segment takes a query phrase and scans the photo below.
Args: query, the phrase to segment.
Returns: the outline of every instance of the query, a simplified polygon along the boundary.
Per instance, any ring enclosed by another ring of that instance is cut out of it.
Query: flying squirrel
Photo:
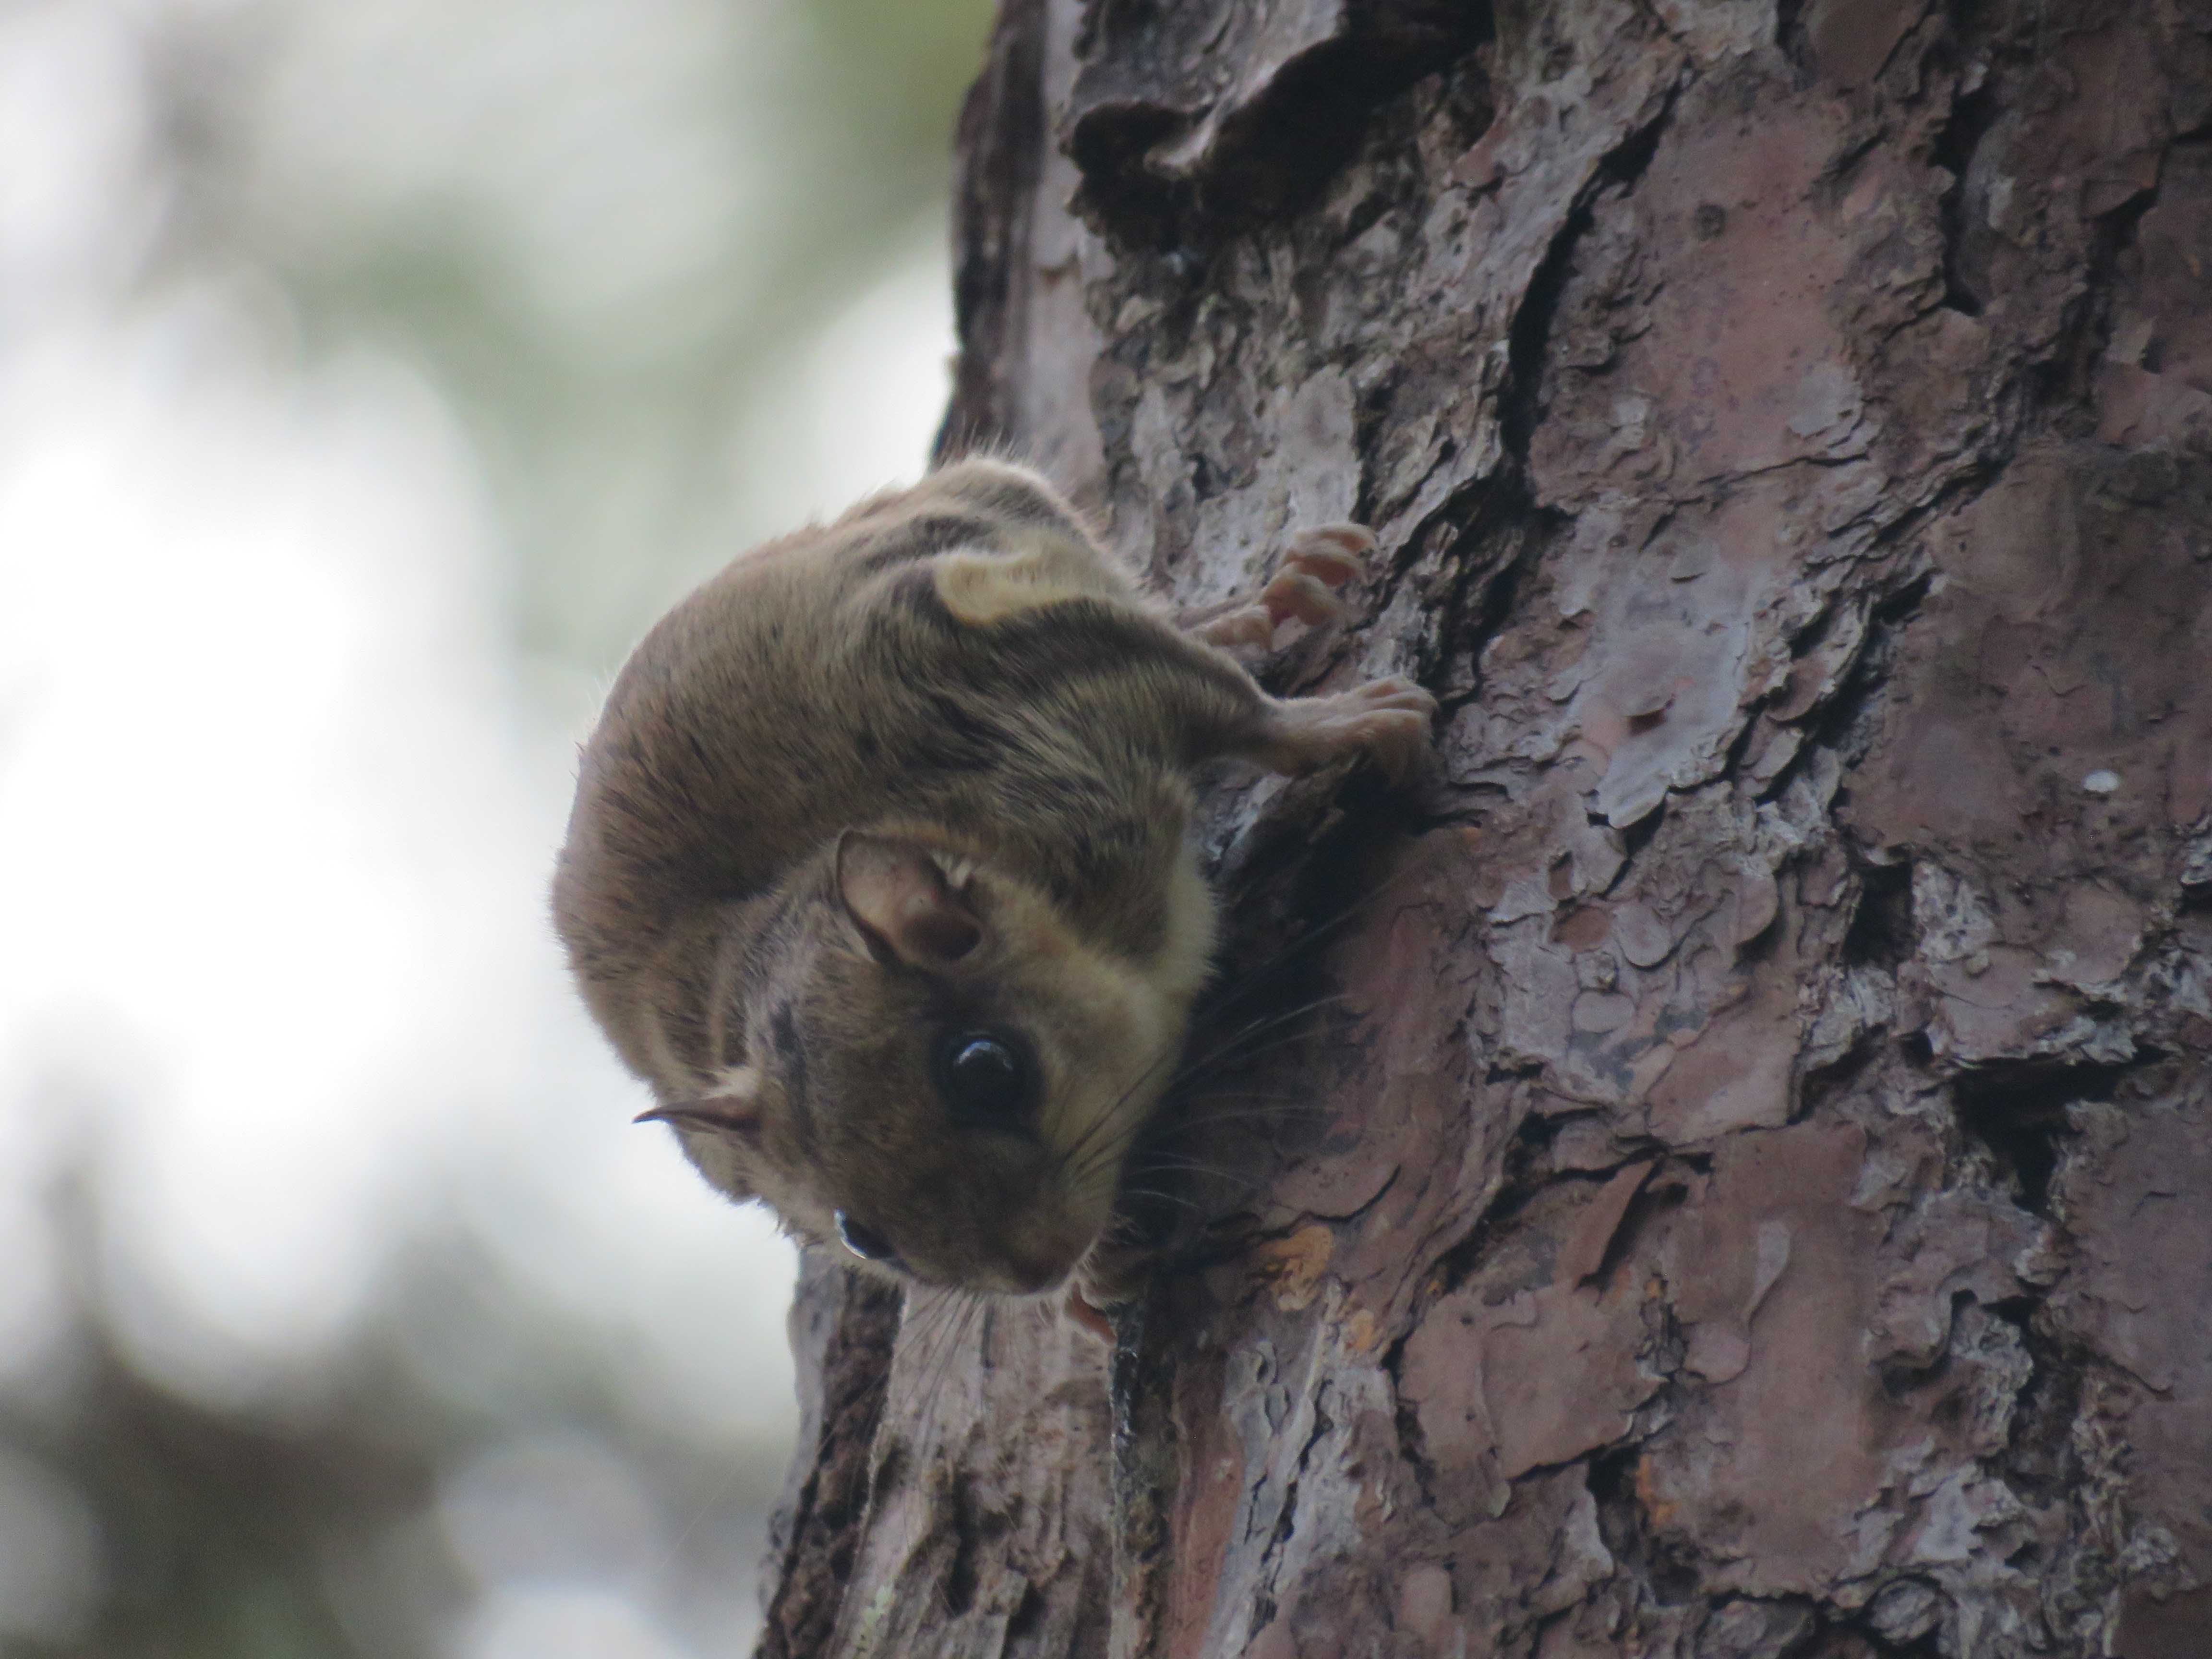
[[[969,459],[738,557],[655,624],[623,666],[589,739],[551,893],[555,922],[590,1011],[698,1169],[726,1194],[765,1200],[798,1235],[841,1243],[871,1272],[989,1295],[1054,1297],[1094,1331],[1117,1289],[1098,1278],[1124,1161],[1169,1081],[1216,945],[1217,910],[1189,836],[1194,769],[1224,757],[1292,774],[1361,753],[1401,775],[1426,748],[1435,699],[1406,678],[1380,678],[1328,696],[1275,698],[1224,647],[1267,641],[1285,621],[1328,622],[1375,542],[1358,526],[1328,526],[1294,537],[1262,592],[1179,619],[1138,590],[1076,510],[1039,474],[1006,461]]]

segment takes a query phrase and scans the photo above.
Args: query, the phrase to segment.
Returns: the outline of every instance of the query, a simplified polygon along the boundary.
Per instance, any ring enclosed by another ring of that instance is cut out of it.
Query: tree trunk
[[[812,1413],[781,1531],[767,1655],[1486,1656],[2204,1656],[2212,1640],[2212,702],[2199,695],[2212,636],[2212,0],[1009,0],[963,125],[958,289],[963,347],[947,442],[1010,441],[1093,504],[1131,559],[1188,601],[1245,586],[1293,526],[1351,517],[1376,527],[1386,559],[1347,637],[1272,665],[1279,680],[1408,671],[1444,698],[1439,775],[1418,798],[1223,781],[1206,829],[1230,905],[1235,1015],[1288,1014],[1322,980],[1345,999],[1229,1054],[1184,1100],[1199,1218],[1108,1356],[1078,1330],[1006,1312],[912,1316],[817,1261],[795,1316]],[[1269,964],[1305,928],[1321,960],[1279,987]]]

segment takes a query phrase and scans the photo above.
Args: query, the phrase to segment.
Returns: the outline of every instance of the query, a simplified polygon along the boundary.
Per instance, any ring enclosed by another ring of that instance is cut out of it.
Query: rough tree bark
[[[1183,599],[1214,598],[1259,573],[1288,524],[1358,518],[1387,552],[1363,625],[1280,676],[1413,672],[1445,698],[1441,775],[1421,800],[1223,782],[1207,823],[1235,920],[1232,984],[1341,900],[1369,893],[1317,970],[1345,994],[1299,1046],[1254,1051],[1218,1092],[1297,1097],[1280,1111],[1217,1112],[1184,1141],[1206,1214],[1107,1359],[1079,1333],[1013,1317],[899,1323],[894,1303],[815,1262],[796,1316],[811,1414],[781,1528],[765,1654],[1253,1656],[2203,1656],[2212,1642],[2212,701],[2199,694],[2212,623],[2212,0],[1008,0],[963,125],[958,289],[963,350],[948,441],[1011,441],[1096,505],[1129,556]]]

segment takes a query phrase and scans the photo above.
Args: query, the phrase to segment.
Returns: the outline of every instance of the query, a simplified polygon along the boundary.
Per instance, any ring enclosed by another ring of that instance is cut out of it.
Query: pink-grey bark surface
[[[1072,1327],[1021,1314],[896,1304],[816,1262],[795,1315],[811,1414],[781,1530],[766,1654],[1597,1659],[2212,1654],[2212,0],[1008,0],[962,131],[958,384],[946,444],[1011,443],[1055,472],[1166,593],[1200,603],[1253,584],[1293,526],[1357,518],[1384,549],[1354,626],[1267,665],[1279,685],[1408,672],[1444,699],[1437,773],[1415,792],[1222,780],[1204,829],[1231,908],[1222,1057],[1185,1090],[1156,1180],[1177,1180],[1164,1267],[1109,1352]]]

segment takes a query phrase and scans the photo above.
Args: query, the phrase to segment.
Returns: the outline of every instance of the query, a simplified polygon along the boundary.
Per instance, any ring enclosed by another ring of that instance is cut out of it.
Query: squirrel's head
[[[1173,1074],[1211,930],[1175,972],[1132,963],[1086,943],[1043,893],[936,834],[898,830],[845,832],[787,883],[774,915],[744,927],[745,961],[725,963],[705,1024],[722,1036],[706,1076],[656,1079],[660,1117],[678,1126],[692,1159],[725,1192],[764,1199],[799,1231],[842,1246],[878,1269],[930,1285],[1022,1296],[1060,1287],[1109,1226],[1126,1154]]]

